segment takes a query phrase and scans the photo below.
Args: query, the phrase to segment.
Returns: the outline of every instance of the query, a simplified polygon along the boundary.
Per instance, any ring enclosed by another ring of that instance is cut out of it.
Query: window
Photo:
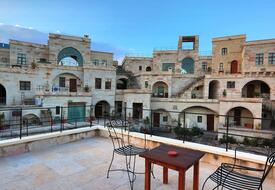
[[[104,66],[107,66],[107,60],[101,60],[101,64]]]
[[[206,72],[207,70],[207,62],[202,62],[202,71]]]
[[[111,89],[111,79],[107,79],[105,82],[105,89]]]
[[[226,55],[227,53],[227,48],[222,48],[221,51],[221,55]]]
[[[202,123],[202,116],[197,116],[197,121],[198,123]]]
[[[60,106],[56,106],[56,115],[59,115],[60,113]]]
[[[275,53],[269,53],[268,56],[268,60],[269,64],[275,64]]]
[[[227,81],[227,88],[235,88],[235,81]]]
[[[2,57],[1,60],[3,63],[7,63],[8,62],[8,58],[6,57]]]
[[[148,72],[151,71],[151,67],[149,66],[147,67],[146,68],[147,73]]]
[[[92,59],[92,64],[97,65],[95,66],[99,65],[99,60],[97,59]]]
[[[163,122],[167,122],[168,120],[168,116],[163,116]]]
[[[148,85],[148,81],[145,81],[145,88],[148,88],[149,84]]]
[[[162,66],[162,71],[169,71],[171,69],[173,72],[175,69],[175,63],[163,63]]]
[[[17,64],[22,65],[26,65],[26,61],[27,63],[26,58],[26,54],[20,53],[18,53],[17,56]]]
[[[95,81],[95,89],[101,89],[101,80],[103,79],[99,78],[96,78]]]
[[[219,66],[219,71],[223,71],[224,70],[223,65],[223,63],[220,63]]]
[[[264,58],[264,54],[263,53],[259,53],[257,54],[256,55],[256,60],[255,58],[256,65],[263,65]]]
[[[142,66],[139,66],[139,71],[143,70],[142,69]]]
[[[65,87],[65,77],[59,77],[59,87]]]
[[[31,82],[29,81],[20,81],[20,90],[31,90]]]
[[[40,58],[39,61],[40,62],[44,63],[47,62],[47,59],[43,58]]]

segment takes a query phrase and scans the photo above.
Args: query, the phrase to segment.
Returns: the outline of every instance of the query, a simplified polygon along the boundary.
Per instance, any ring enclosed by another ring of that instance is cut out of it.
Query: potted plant
[[[37,66],[35,62],[33,61],[31,64],[31,68],[34,69],[36,69]]]
[[[85,85],[84,90],[85,92],[89,92],[90,90],[89,86],[87,85]]]
[[[260,92],[255,92],[255,97],[259,98],[260,96]]]
[[[226,89],[224,89],[223,92],[223,96],[226,97],[227,95]]]
[[[4,121],[5,117],[4,113],[1,113],[0,116],[0,129],[4,129]]]

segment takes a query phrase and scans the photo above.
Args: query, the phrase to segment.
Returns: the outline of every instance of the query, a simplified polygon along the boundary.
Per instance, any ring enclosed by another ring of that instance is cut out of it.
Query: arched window
[[[182,66],[181,64],[182,73],[193,74],[194,72],[195,67],[194,62],[195,61],[191,58],[186,58],[182,60]]]
[[[146,68],[147,73],[148,72],[151,71],[151,67],[149,66],[147,67]]]
[[[58,63],[59,65],[72,66],[83,66],[83,58],[80,52],[76,49],[72,47],[68,47],[61,50],[58,55]]]

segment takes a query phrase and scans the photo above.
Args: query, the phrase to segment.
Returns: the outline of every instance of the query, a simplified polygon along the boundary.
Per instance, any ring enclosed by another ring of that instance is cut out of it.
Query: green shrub
[[[190,135],[190,130],[187,128],[185,128],[178,126],[174,128],[174,132],[177,136],[178,138],[182,138],[181,137]]]
[[[228,143],[232,144],[236,144],[237,142],[237,141],[234,137],[230,136],[228,136]],[[221,144],[225,144],[227,142],[226,135],[222,135],[224,136],[219,140]]]
[[[192,127],[190,132],[192,136],[198,136],[203,134],[203,131],[198,127]]]

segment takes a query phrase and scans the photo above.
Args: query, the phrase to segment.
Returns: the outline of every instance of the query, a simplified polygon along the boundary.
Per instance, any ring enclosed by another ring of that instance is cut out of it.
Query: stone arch
[[[238,107],[233,107],[229,109],[226,113],[226,114],[228,117],[229,122],[228,123],[230,127],[241,127],[253,129],[254,121],[254,117],[253,112],[249,109],[243,106],[236,106]]]
[[[220,84],[218,80],[213,80],[209,82],[208,97],[208,99],[218,99],[219,97],[219,92]]]
[[[172,121],[172,118],[170,113],[166,109],[160,108],[161,109],[152,110],[152,115],[153,119],[152,117],[153,126],[156,127],[165,127],[166,125],[170,125]]]
[[[271,89],[269,85],[269,84],[262,80],[252,80],[248,82],[242,87],[242,97],[250,98],[259,97],[265,98],[269,99],[270,97],[270,93]]]
[[[150,72],[151,71],[151,67],[149,66],[147,66],[146,69],[147,72]]]
[[[78,86],[82,84],[82,81],[80,77],[75,74],[68,72],[63,72],[65,73],[61,73],[56,76],[55,77],[52,82],[52,91],[54,92],[63,91],[76,92],[80,89],[79,88]],[[64,81],[61,81],[61,77],[62,79]]]
[[[168,96],[168,84],[166,82],[162,81],[159,81],[155,82],[152,86],[153,97],[168,98],[169,94]]]
[[[23,123],[26,125],[38,125],[40,124],[40,120],[39,116],[35,115],[37,114],[31,113],[27,113],[29,114],[25,114],[23,117]]]
[[[83,66],[83,58],[80,52],[76,49],[72,47],[66,47],[59,52],[57,60],[59,65],[72,66]]]
[[[6,105],[6,101],[7,95],[5,87],[1,84],[0,85],[0,105]]]
[[[118,80],[117,78],[116,84],[116,88],[119,89],[127,89],[128,87],[128,78],[119,78]]]
[[[95,117],[100,118],[104,117],[105,116],[109,116],[110,114],[110,104],[105,100],[100,100],[102,101],[98,101],[95,106]]]
[[[218,115],[218,113],[210,108],[203,106],[191,106],[186,108],[179,114],[179,118],[181,125],[189,128],[194,127],[198,127],[204,130],[211,131],[215,131],[217,128],[217,124],[218,120],[216,116]]]
[[[183,59],[182,62],[181,67],[182,73],[190,74],[194,74],[195,68],[195,63],[194,59],[190,57],[187,57]]]

